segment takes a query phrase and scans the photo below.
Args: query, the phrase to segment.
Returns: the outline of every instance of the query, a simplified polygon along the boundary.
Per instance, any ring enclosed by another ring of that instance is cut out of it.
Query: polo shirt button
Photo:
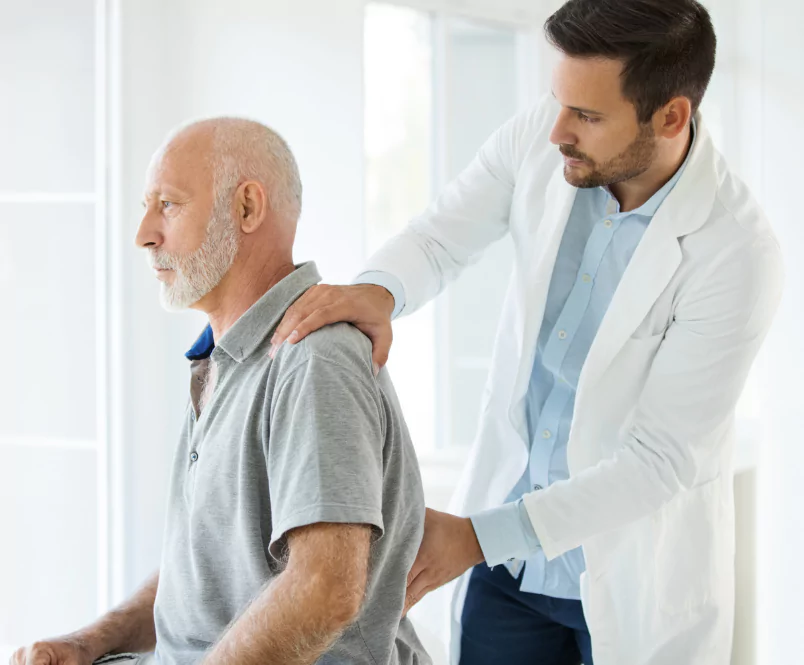
[[[195,451],[193,451],[190,455],[190,459],[193,463],[197,462],[198,458],[199,457],[197,452]]]

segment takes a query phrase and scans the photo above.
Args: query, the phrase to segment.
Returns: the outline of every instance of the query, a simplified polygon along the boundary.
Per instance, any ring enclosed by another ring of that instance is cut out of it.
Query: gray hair
[[[212,153],[210,157],[214,180],[215,197],[218,202],[230,197],[236,187],[244,180],[256,180],[265,188],[271,210],[293,223],[297,222],[301,214],[302,202],[302,183],[296,159],[286,141],[276,132],[262,123],[250,119],[235,117],[215,117],[186,124],[172,132],[166,141],[166,145],[182,133],[193,130],[209,130],[212,135]]]

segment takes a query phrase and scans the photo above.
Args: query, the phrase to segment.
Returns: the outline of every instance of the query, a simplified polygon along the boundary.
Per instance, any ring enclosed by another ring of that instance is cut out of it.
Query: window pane
[[[485,140],[516,112],[518,102],[517,33],[513,30],[455,19],[447,21],[446,70],[446,160],[448,178],[453,178],[469,163]],[[448,297],[439,305],[446,310],[446,326],[438,352],[446,358],[447,387],[440,397],[445,407],[442,417],[447,419],[447,445],[469,445],[475,435],[481,395],[488,373],[494,340],[513,258],[513,247],[508,237],[487,250],[479,262],[470,268],[449,288]]]
[[[94,0],[34,0],[26,2],[5,2],[0,5],[0,100],[0,191],[91,192],[94,188]]]
[[[517,36],[516,31],[458,19],[449,19],[446,25],[446,115],[447,151],[446,158],[448,179],[454,177],[469,163],[488,136],[516,112],[518,103]]]
[[[64,450],[53,448],[28,448],[21,446],[0,446],[0,597],[0,645],[22,646],[36,640],[74,630],[85,625],[95,618],[97,594],[96,577],[97,557],[95,452],[86,450]]]
[[[372,252],[399,231],[428,205],[431,197],[432,79],[431,19],[427,13],[372,2],[366,9],[365,38],[365,98],[366,208],[368,250]],[[388,367],[392,377],[415,444],[420,452],[433,447],[435,428],[434,310],[432,305],[396,323],[394,346]]]
[[[20,436],[95,439],[95,278],[93,206],[82,204],[32,204],[0,204],[0,294],[4,325],[0,326],[0,346],[4,351],[4,373],[13,380],[0,382],[0,439],[12,435]]]

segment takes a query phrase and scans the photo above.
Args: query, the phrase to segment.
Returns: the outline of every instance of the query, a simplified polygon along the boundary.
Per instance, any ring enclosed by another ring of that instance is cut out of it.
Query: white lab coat
[[[581,581],[583,606],[592,638],[595,665],[727,665],[730,659],[734,605],[734,539],[733,474],[734,408],[778,303],[783,280],[779,247],[770,226],[744,184],[729,171],[698,115],[696,141],[684,174],[651,221],[618,287],[582,370],[568,446],[570,479],[525,496],[525,506],[548,559],[582,545],[588,568]],[[490,138],[470,165],[424,214],[371,258],[366,269],[389,271],[403,282],[408,313],[430,300],[489,244],[510,232],[517,252],[495,344],[491,371],[482,401],[479,431],[452,507],[457,514],[468,515],[501,504],[527,467],[525,397],[552,272],[562,235],[577,191],[565,182],[560,154],[547,138],[559,108],[553,100],[544,100],[537,108],[513,118]],[[457,663],[461,613],[467,574],[455,586],[451,611],[453,663]]]

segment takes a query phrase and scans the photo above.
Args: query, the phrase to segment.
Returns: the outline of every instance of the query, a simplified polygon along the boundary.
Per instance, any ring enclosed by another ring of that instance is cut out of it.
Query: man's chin
[[[195,298],[186,296],[182,297],[170,292],[164,285],[160,292],[160,302],[164,310],[172,313],[181,312],[191,309],[199,302],[201,298]]]
[[[594,173],[585,168],[575,167],[565,165],[563,174],[567,183],[574,187],[582,189],[588,189],[600,186],[597,181]]]
[[[576,167],[564,166],[564,177],[567,183],[574,187],[582,187],[583,180]]]

